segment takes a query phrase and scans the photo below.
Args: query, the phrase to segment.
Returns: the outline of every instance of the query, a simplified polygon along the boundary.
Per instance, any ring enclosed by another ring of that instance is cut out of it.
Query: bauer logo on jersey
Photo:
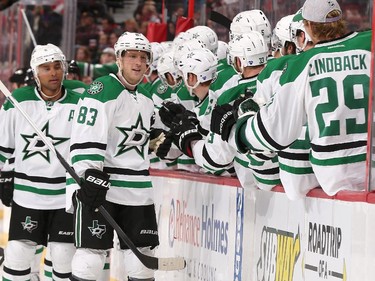
[[[31,216],[28,216],[26,217],[24,222],[21,222],[22,226],[23,226],[23,230],[27,230],[30,233],[35,229],[38,227],[38,223],[37,221],[33,221],[31,220]]]
[[[89,90],[88,88],[87,93],[91,95],[95,95],[102,91],[103,89],[103,83],[99,81],[95,81],[89,86]]]
[[[96,236],[97,238],[101,239],[102,237],[106,232],[106,226],[104,225],[99,225],[98,220],[93,220],[92,225],[91,227],[88,227],[92,235],[92,236]]]

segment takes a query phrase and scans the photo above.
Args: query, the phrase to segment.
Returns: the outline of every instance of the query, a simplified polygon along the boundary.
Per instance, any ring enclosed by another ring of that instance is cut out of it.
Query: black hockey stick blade
[[[166,258],[158,258],[146,255],[140,252],[129,238],[118,225],[113,218],[107,211],[103,206],[99,206],[99,211],[103,216],[111,225],[115,229],[119,236],[138,258],[146,267],[151,269],[169,271],[185,269],[186,263],[183,257]]]
[[[221,25],[229,30],[230,30],[230,26],[232,22],[232,20],[222,14],[215,11],[211,11],[210,16],[210,20]]]
[[[134,244],[121,228],[103,206],[99,206],[99,211],[108,222],[116,231],[118,235],[129,248],[146,267],[155,270],[171,271],[176,270],[180,270],[186,267],[186,263],[185,259],[181,257],[163,258],[159,258],[146,255],[140,252]],[[0,79],[0,89],[8,99],[21,113],[28,122],[34,129],[37,134],[48,147],[51,152],[55,154],[61,164],[77,183],[80,186],[80,178],[74,170],[68,163],[64,158],[56,149],[52,143],[36,125],[29,116],[23,109],[16,99],[14,99],[10,92],[5,86]],[[4,258],[3,254],[2,257],[1,263]]]
[[[0,247],[0,266],[3,264],[4,260],[4,248]]]

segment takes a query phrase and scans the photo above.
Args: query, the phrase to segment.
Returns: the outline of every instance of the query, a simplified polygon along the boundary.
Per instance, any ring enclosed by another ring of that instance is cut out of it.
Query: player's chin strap
[[[183,269],[186,265],[186,261],[181,257],[163,258],[159,258],[146,255],[140,252],[134,244],[103,206],[100,206],[98,209],[101,214],[107,221],[116,231],[118,235],[129,248],[146,267],[150,269],[170,271]],[[37,134],[49,149],[53,153],[54,153],[62,165],[77,183],[80,186],[80,179],[74,170],[67,162],[64,158],[56,149],[51,142],[36,125],[31,119],[29,115],[25,112],[21,106],[6,87],[0,79],[0,89],[3,93],[8,99],[21,113],[28,122],[33,128]]]

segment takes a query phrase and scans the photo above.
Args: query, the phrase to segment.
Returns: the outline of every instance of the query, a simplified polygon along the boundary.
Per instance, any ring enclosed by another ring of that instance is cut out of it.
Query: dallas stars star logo
[[[49,162],[50,162],[50,151],[48,147],[36,133],[32,134],[34,135],[27,135],[21,134],[22,138],[26,141],[26,144],[23,150],[24,154],[23,160],[27,159],[35,155],[40,155]],[[46,136],[53,144],[55,146],[56,146],[70,139],[69,138],[55,137],[49,133],[49,122],[47,122],[45,126],[42,129],[42,131]]]
[[[129,128],[122,128],[118,127],[116,128],[122,132],[125,136],[124,140],[118,145],[119,149],[116,155],[116,157],[126,152],[131,150],[135,150],[143,159],[145,158],[144,154],[144,148],[147,143],[148,138],[149,134],[146,128],[144,128],[142,118],[140,114],[139,114],[138,118],[135,124]]]

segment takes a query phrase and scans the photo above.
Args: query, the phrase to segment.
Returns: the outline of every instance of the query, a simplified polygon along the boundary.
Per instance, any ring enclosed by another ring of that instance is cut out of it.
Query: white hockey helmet
[[[198,39],[192,39],[187,41],[186,41],[176,47],[173,53],[173,61],[176,68],[177,68],[179,61],[179,60],[184,53],[187,52],[198,49],[201,49],[206,48],[205,43]]]
[[[123,51],[131,50],[142,51],[146,52],[148,54],[149,60],[147,64],[150,64],[152,61],[152,54],[151,45],[147,38],[141,33],[125,32],[118,38],[118,39],[114,46],[117,58],[121,57]]]
[[[37,78],[38,66],[49,62],[60,61],[62,65],[64,73],[66,72],[66,61],[65,56],[59,47],[56,46],[52,44],[49,43],[45,45],[36,45],[31,55],[31,57],[30,66],[33,72],[35,78],[36,76]]]
[[[157,66],[158,75],[163,84],[168,86],[172,88],[176,87],[178,83],[178,79],[181,78],[177,68],[174,66],[173,59],[173,52],[169,52],[164,54],[159,58]],[[169,84],[167,80],[166,75],[168,72],[173,78],[175,82],[175,84],[173,85]]]
[[[160,42],[160,43],[165,51],[166,52],[168,52],[172,50],[173,45],[173,41],[162,41],[164,42]]]
[[[165,50],[161,44],[157,42],[152,42],[151,44],[151,48],[153,60],[151,64],[150,65],[150,71],[156,71],[157,69],[157,64],[159,59],[163,54],[165,51]]]
[[[226,59],[227,57],[228,49],[229,47],[227,43],[223,41],[219,40],[218,43],[218,47],[217,54],[218,60]]]
[[[229,42],[229,47],[228,56],[230,57],[229,61],[237,72],[238,72],[234,64],[236,57],[239,58],[241,63],[240,68],[241,69],[240,74],[242,74],[244,67],[262,65],[267,63],[268,52],[268,48],[265,42],[263,37],[260,33],[256,31],[252,31],[245,34],[237,35]]]
[[[186,33],[188,33],[191,35],[191,39],[197,39],[201,41],[205,44],[206,48],[210,50],[213,54],[217,55],[218,43],[218,37],[215,31],[210,28],[206,26],[195,26],[187,31]]]
[[[187,41],[191,39],[191,34],[186,32],[181,32],[176,36],[172,42],[172,51],[175,51],[177,47],[184,43],[186,41]]]
[[[302,52],[308,43],[312,41],[312,40],[308,33],[307,33],[303,23],[302,12],[302,7],[294,16],[292,21],[290,25],[290,31],[289,29],[291,41],[296,45],[297,53],[298,53]],[[303,43],[302,41],[302,45],[300,45],[297,38],[300,31],[304,31],[305,39]]]
[[[199,84],[208,81],[216,79],[218,61],[216,56],[207,48],[203,48],[184,53],[180,59],[179,58],[178,69],[182,74],[186,87],[190,90],[196,88]],[[187,82],[189,72],[197,75],[197,83],[193,86],[189,86]]]
[[[260,10],[255,9],[241,12],[234,17],[231,24],[230,29],[230,38],[236,34],[242,34],[247,33],[251,31],[258,31],[264,38],[266,44],[271,44],[271,38],[272,32],[271,25],[269,21],[264,12]]]
[[[275,51],[283,48],[284,47],[286,42],[292,42],[292,40],[290,36],[290,26],[293,19],[294,15],[287,15],[289,16],[282,17],[277,23],[273,31],[271,42],[272,44],[272,50]]]

